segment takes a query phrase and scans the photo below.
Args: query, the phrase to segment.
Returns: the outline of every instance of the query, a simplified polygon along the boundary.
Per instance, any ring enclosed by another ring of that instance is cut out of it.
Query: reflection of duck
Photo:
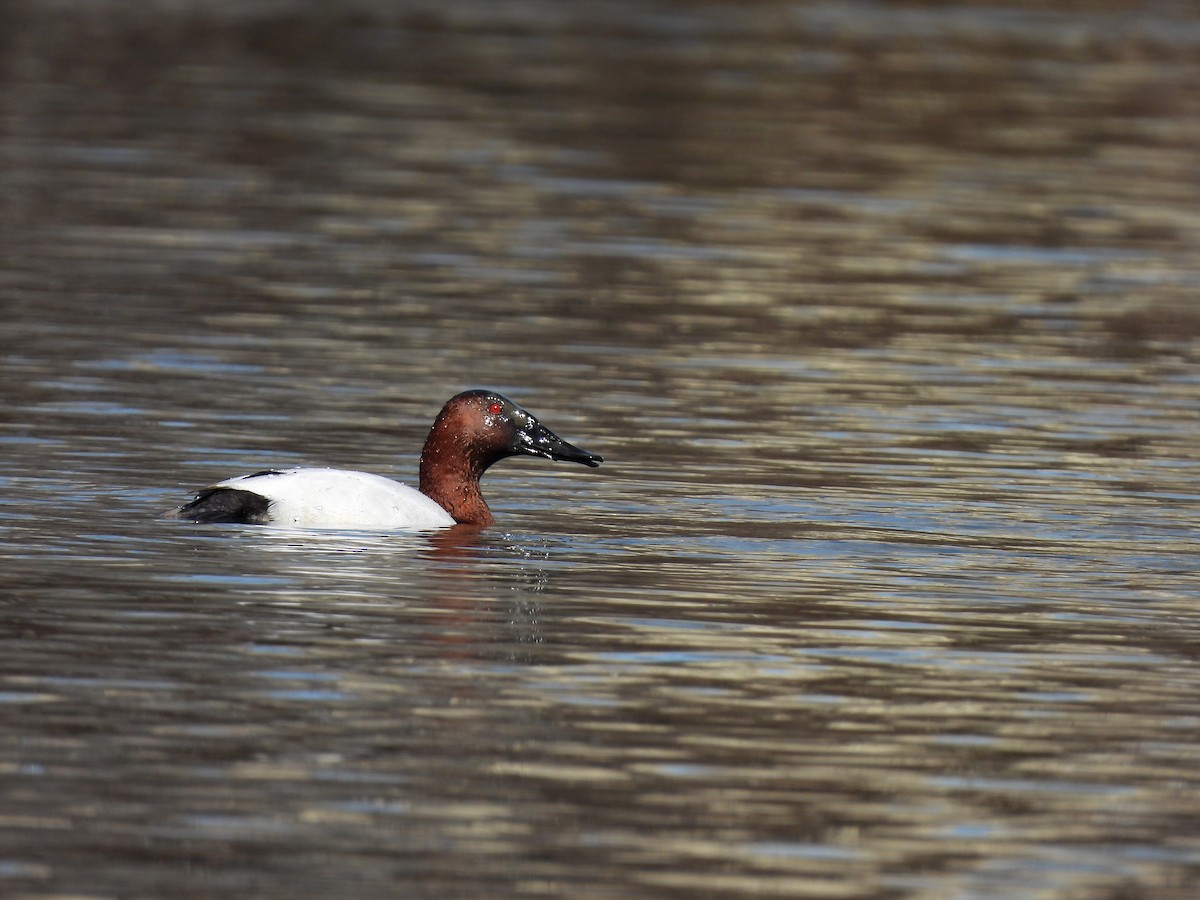
[[[480,490],[480,477],[494,463],[509,456],[526,455],[598,466],[603,459],[561,439],[520,406],[492,391],[470,390],[450,398],[435,420],[420,456],[419,491],[389,479],[359,471],[305,467],[266,471],[222,481],[200,491],[194,500],[163,516],[209,523],[279,524],[305,527],[416,530],[440,529],[457,524],[485,527],[494,521]]]

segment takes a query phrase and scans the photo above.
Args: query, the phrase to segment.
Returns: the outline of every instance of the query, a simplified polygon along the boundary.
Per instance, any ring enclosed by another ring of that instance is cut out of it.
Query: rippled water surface
[[[1191,898],[1200,894],[1200,494],[1200,17],[1190,3],[563,2],[138,3],[6,3],[0,90],[0,446],[0,897],[450,897]],[[472,385],[499,388],[607,463],[598,470],[526,459],[499,464],[484,482],[498,525],[479,536],[292,532],[156,520],[198,487],[233,474],[302,463],[365,469],[412,481],[427,426],[445,398]]]

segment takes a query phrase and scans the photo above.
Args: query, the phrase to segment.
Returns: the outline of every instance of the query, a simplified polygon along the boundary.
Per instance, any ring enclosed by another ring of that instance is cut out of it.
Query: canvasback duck
[[[597,468],[603,459],[560,438],[520,406],[500,394],[485,390],[470,390],[452,397],[437,415],[420,455],[419,490],[383,477],[359,471],[304,467],[265,471],[221,481],[198,492],[191,502],[165,513],[164,517],[211,523],[275,524],[319,528],[350,528],[400,530],[433,530],[457,524],[484,527],[495,521],[480,491],[480,478],[491,465],[509,456],[526,455],[575,462]]]

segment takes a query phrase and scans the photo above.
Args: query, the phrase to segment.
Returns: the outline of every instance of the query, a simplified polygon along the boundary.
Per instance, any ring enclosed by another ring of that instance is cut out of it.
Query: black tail
[[[215,487],[201,490],[195,499],[176,510],[165,513],[162,517],[184,519],[200,523],[232,523],[261,525],[270,521],[268,509],[270,501],[261,495],[248,491],[224,487]]]

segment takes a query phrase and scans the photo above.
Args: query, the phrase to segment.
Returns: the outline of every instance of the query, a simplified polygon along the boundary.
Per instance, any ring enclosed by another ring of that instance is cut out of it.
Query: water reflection
[[[1195,892],[1195,610],[1197,373],[1195,129],[1200,27],[1181,5],[1016,8],[849,3],[432,4],[130,9],[11,3],[3,72],[0,378],[7,392],[0,438],[0,710],[0,895],[574,896],[1194,896]],[[153,514],[220,474],[306,463],[414,477],[419,446],[442,398],[479,384],[511,393],[607,451],[603,477],[583,480],[512,460],[488,486],[496,529],[429,536],[306,533],[162,523]]]

